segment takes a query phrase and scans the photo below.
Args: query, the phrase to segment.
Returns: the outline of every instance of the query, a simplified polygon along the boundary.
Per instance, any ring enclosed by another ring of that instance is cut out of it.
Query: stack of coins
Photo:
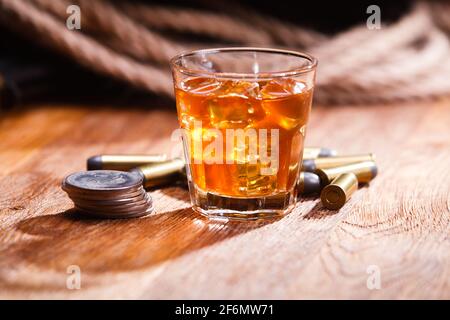
[[[152,200],[143,187],[143,176],[135,172],[126,172],[111,170],[94,170],[73,173],[65,178],[62,183],[62,188],[69,196],[74,203],[76,209],[85,214],[105,218],[127,218],[145,216],[153,211]]]

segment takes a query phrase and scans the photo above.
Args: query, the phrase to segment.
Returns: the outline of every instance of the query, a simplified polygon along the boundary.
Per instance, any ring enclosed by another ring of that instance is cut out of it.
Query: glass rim
[[[212,77],[222,79],[262,79],[286,77],[290,77],[310,72],[316,68],[318,63],[317,59],[309,54],[297,51],[271,48],[245,47],[225,47],[221,48],[216,48],[202,49],[182,52],[170,59],[170,64],[171,68],[189,76],[199,76]],[[203,53],[212,54],[222,52],[253,52],[262,52],[276,54],[281,54],[293,56],[310,61],[307,65],[297,68],[293,68],[289,70],[263,72],[257,73],[233,72],[218,72],[195,69],[182,66],[179,62],[182,58],[197,55]]]

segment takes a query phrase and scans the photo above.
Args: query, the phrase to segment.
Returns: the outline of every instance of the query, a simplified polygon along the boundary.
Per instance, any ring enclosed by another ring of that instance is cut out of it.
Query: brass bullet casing
[[[368,154],[364,154],[345,156],[340,156],[323,158],[311,159],[307,159],[303,160],[302,167],[303,171],[313,172],[318,169],[324,169],[336,167],[350,164],[359,162],[370,161],[375,161],[375,155],[372,153]]]
[[[302,195],[314,194],[318,194],[319,193],[321,189],[321,185],[319,176],[314,173],[308,172],[300,172],[300,174],[297,183],[297,194]]]
[[[134,155],[98,155],[90,157],[87,161],[87,170],[110,170],[127,171],[138,166],[156,162],[161,162],[167,160],[167,155],[165,154],[144,155],[140,154],[136,154]]]
[[[336,151],[332,149],[319,147],[305,147],[303,153],[303,159],[315,159],[321,157],[332,157],[337,155]]]
[[[356,175],[353,173],[344,173],[339,175],[328,185],[322,190],[321,195],[321,201],[324,207],[328,209],[335,210],[339,209],[344,206],[344,205],[355,191],[357,190],[358,186],[358,181]]]
[[[356,176],[359,183],[367,183],[374,178],[377,174],[377,167],[374,161],[365,161],[364,162],[354,163],[348,165],[331,168],[323,169],[317,169],[315,172],[320,178],[322,186],[330,184],[335,178],[341,174],[346,173],[354,173]]]
[[[141,166],[135,168],[130,171],[134,172],[138,172],[142,175],[144,179],[143,184],[145,188],[149,188],[161,185],[173,183],[185,178],[185,164],[183,160],[179,158],[173,158],[175,159],[168,160],[161,162],[148,164]]]

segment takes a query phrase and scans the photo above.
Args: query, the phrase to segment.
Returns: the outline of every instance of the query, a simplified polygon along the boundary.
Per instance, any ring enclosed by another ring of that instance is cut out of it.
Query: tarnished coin
[[[143,187],[143,176],[137,173],[124,172],[111,170],[95,170],[74,173],[66,177],[63,181],[61,187],[68,195],[74,203],[76,209],[84,214],[104,218],[127,218],[143,216],[152,212],[153,208],[153,204],[152,200]]]
[[[131,203],[116,205],[100,205],[94,202],[90,203],[79,201],[76,202],[76,205],[81,208],[93,210],[101,212],[106,212],[110,211],[119,212],[127,212],[129,211],[146,209],[150,206],[152,206],[152,200],[148,197],[146,197],[141,200]]]
[[[152,206],[152,200],[150,199],[146,199],[138,203],[134,203],[125,205],[117,206],[108,206],[106,207],[102,206],[98,206],[90,204],[85,204],[77,202],[76,205],[81,208],[86,209],[93,210],[101,212],[106,212],[113,211],[118,213],[121,212],[126,212],[138,210],[145,210],[149,207]]]
[[[143,188],[142,186],[135,186],[118,190],[90,190],[72,187],[63,182],[61,186],[63,190],[69,193],[79,195],[83,197],[87,195],[93,198],[103,198],[109,195],[112,197],[117,197],[125,195],[129,195],[136,194],[141,192]]]
[[[78,203],[95,204],[99,206],[118,206],[145,201],[149,196],[144,192],[140,193],[136,196],[135,196],[128,198],[122,198],[102,199],[100,200],[96,199],[92,199],[84,197],[74,196],[73,194],[69,194],[69,196],[74,202]]]
[[[100,192],[94,191],[93,192],[87,191],[83,191],[73,190],[66,188],[63,183],[62,189],[68,193],[71,197],[87,199],[93,200],[122,199],[126,199],[135,197],[139,195],[142,195],[145,191],[142,186],[136,189],[128,190],[124,190],[119,192],[115,191],[115,192],[104,191]]]
[[[115,219],[135,218],[144,216],[149,214],[153,211],[153,207],[148,208],[147,210],[135,213],[123,214],[117,215],[119,214],[108,214],[100,213],[93,211],[81,209],[76,207],[77,210],[81,213],[85,215],[87,215],[100,218]]]
[[[63,183],[66,188],[78,190],[101,191],[117,191],[142,186],[143,176],[136,173],[111,170],[93,170],[91,171],[85,171],[77,172],[66,177]]]

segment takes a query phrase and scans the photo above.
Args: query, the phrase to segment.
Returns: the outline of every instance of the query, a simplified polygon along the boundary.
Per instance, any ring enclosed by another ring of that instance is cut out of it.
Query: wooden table
[[[450,298],[450,101],[444,100],[437,102],[398,105],[314,108],[307,139],[308,145],[320,145],[335,148],[343,154],[373,152],[377,154],[380,175],[368,186],[358,190],[347,204],[338,212],[324,210],[316,199],[304,199],[292,213],[279,220],[243,223],[236,222],[212,223],[190,210],[187,191],[174,187],[151,192],[157,212],[147,217],[127,220],[94,220],[80,217],[72,208],[72,204],[60,187],[61,179],[69,173],[84,169],[87,156],[104,153],[140,153],[169,152],[173,144],[169,136],[177,124],[173,109],[156,103],[152,109],[117,109],[76,106],[33,106],[20,112],[2,115],[0,128],[0,298],[268,298],[287,299],[310,298]],[[69,287],[78,266],[81,272],[81,290]]]

